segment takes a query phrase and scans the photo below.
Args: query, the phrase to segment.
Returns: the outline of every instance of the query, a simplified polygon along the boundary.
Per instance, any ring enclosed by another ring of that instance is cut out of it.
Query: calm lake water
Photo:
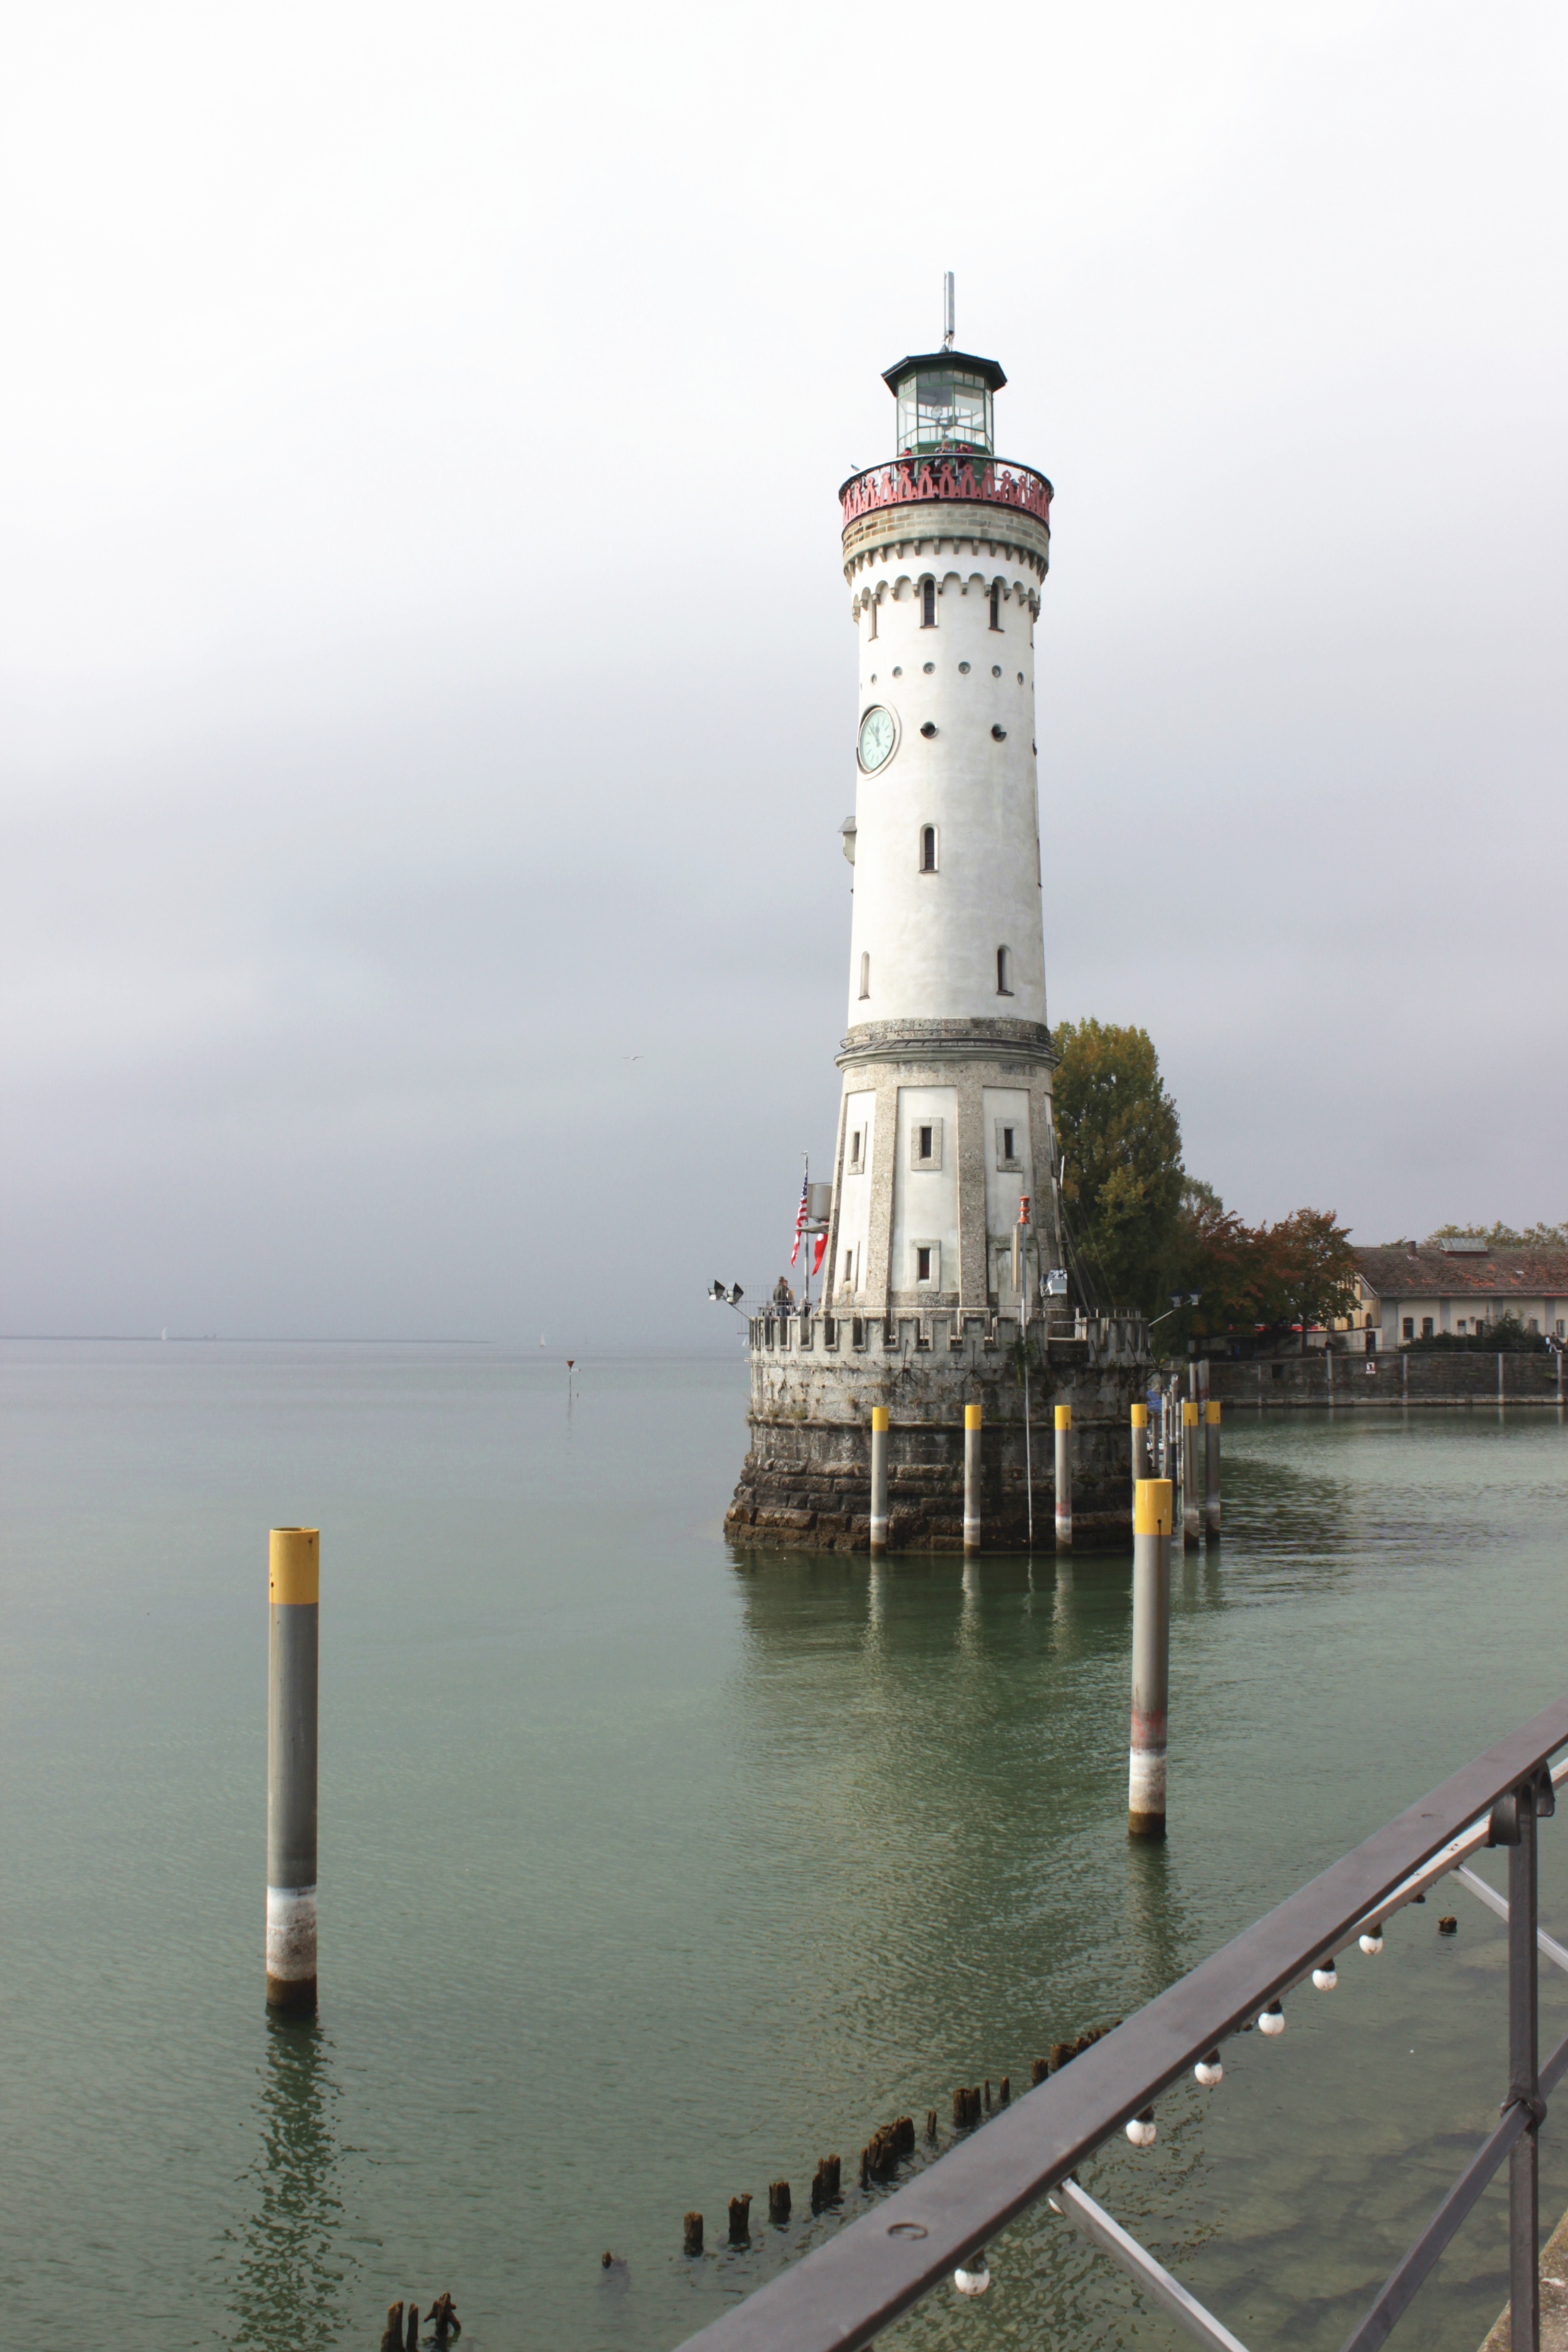
[[[561,1365],[494,1349],[7,1343],[1,1347],[5,2192],[0,2286],[11,2336],[69,2347],[375,2347],[388,2301],[454,2293],[468,2352],[662,2352],[834,2224],[825,2216],[723,2249],[726,2200],[788,2177],[800,2215],[818,2156],[854,2158],[879,2121],[950,2105],[954,2084],[1027,2073],[1036,2053],[1148,1997],[1568,1682],[1568,1434],[1551,1412],[1228,1419],[1225,1547],[1181,1568],[1173,1631],[1171,1842],[1157,1853],[1127,1848],[1128,1561],[741,1559],[718,1531],[744,1447],[744,1368],[737,1360],[584,1361],[569,1411]],[[1459,1888],[1393,1922],[1381,1958],[1345,1958],[1337,1993],[1295,1997],[1282,2041],[1238,2037],[1219,2091],[1171,2094],[1148,2154],[1117,2142],[1083,2178],[1252,2347],[1332,2352],[1495,2116],[1504,2082],[1503,1928]],[[300,1521],[322,1528],[321,2018],[315,2028],[270,2024],[262,1983],[267,1528]],[[885,2340],[904,2346],[1169,2347],[1186,2341],[1049,2212],[998,2239],[982,2302],[942,2292]],[[1493,2191],[1394,2341],[1473,2352],[1506,2295],[1500,2190]],[[1542,1835],[1545,1917],[1568,1929],[1568,1812]],[[1544,2133],[1544,2214],[1568,2203],[1568,2101]],[[1543,2042],[1568,2031],[1568,1980],[1542,1965]],[[685,2209],[708,2216],[709,2258],[681,2256]]]

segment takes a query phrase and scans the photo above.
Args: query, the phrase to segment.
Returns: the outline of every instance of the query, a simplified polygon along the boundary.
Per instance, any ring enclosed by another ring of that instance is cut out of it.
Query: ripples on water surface
[[[560,1366],[489,1349],[10,1343],[0,1349],[4,1426],[5,2242],[0,2277],[11,2332],[80,2347],[373,2347],[388,2301],[452,2288],[472,2352],[668,2347],[823,2230],[806,2214],[742,2255],[723,2248],[727,2196],[789,2178],[800,2216],[818,2155],[855,2156],[876,2122],[950,2104],[955,2084],[1027,2073],[1049,2042],[1129,2011],[1568,1683],[1563,1594],[1567,1434],[1552,1414],[1228,1418],[1226,1546],[1180,1569],[1173,1636],[1172,1841],[1152,1854],[1124,1841],[1129,1563],[734,1558],[717,1530],[744,1446],[744,1370],[733,1361],[588,1361],[569,1417]],[[1347,1956],[1336,1994],[1295,1996],[1282,2042],[1238,2037],[1218,2093],[1172,2093],[1148,2155],[1116,2144],[1084,2179],[1250,2344],[1331,2352],[1494,2116],[1504,2081],[1503,1929],[1458,1889],[1393,1922],[1379,1961]],[[261,2008],[267,1528],[301,1520],[322,1526],[322,2018],[315,2029],[273,2027]],[[905,2346],[1171,2347],[1186,2340],[1049,2213],[998,2240],[983,2302],[940,2294],[887,2338]],[[1473,2352],[1506,2294],[1496,2189],[1401,2330],[1434,2352]],[[1568,1927],[1568,1813],[1542,1834],[1546,1919]],[[1568,2200],[1568,2121],[1545,2132],[1543,2213]],[[1568,1981],[1543,1970],[1543,2040],[1568,2029]],[[687,2265],[679,2221],[695,2205],[720,2251]]]

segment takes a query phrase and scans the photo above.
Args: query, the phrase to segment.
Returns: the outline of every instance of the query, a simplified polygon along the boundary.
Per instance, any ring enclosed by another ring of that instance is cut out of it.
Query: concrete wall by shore
[[[1031,1491],[1036,1540],[1051,1540],[1055,1407],[1072,1407],[1073,1549],[1120,1547],[1131,1540],[1130,1405],[1145,1394],[1148,1374],[1145,1327],[1132,1318],[1088,1320],[1080,1338],[1051,1338],[1037,1324],[1025,1338],[1009,1317],[952,1315],[927,1318],[756,1319],[753,1327],[751,1444],[725,1527],[737,1545],[860,1550],[869,1543],[869,1431],[873,1405],[888,1409],[890,1544],[896,1549],[960,1549],[963,1541],[964,1408],[982,1407],[982,1544],[1014,1549],[1027,1543]],[[1024,1365],[1030,1371],[1026,1438]]]
[[[1305,1354],[1239,1361],[1210,1359],[1209,1395],[1235,1408],[1350,1407],[1457,1406],[1513,1405],[1556,1406],[1564,1397],[1559,1358],[1545,1354],[1397,1351],[1365,1355],[1314,1349]]]

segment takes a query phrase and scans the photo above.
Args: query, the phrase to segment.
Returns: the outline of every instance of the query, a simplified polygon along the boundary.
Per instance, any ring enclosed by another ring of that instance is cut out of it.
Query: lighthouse
[[[855,807],[843,836],[852,865],[848,1020],[838,1059],[843,1079],[826,1297],[841,1310],[873,1315],[937,1308],[978,1312],[1038,1293],[1041,1275],[1059,1265],[1051,1076],[1056,1060],[1047,1020],[1035,712],[1035,639],[1049,565],[1051,483],[1040,470],[995,457],[994,404],[1007,380],[997,362],[944,347],[886,370],[896,414],[896,455],[841,486],[842,548],[859,664]],[[1013,1247],[1023,1202],[1031,1204],[1022,1247]]]
[[[942,348],[904,357],[883,376],[893,400],[894,455],[841,485],[841,551],[858,662],[853,811],[841,830],[852,877],[847,1019],[836,1058],[842,1078],[821,1299],[815,1311],[751,1318],[752,1447],[726,1525],[734,1540],[851,1549],[868,1539],[867,1434],[873,1406],[886,1414],[895,1540],[940,1546],[961,1541],[964,1429],[980,1411],[991,1537],[1014,1541],[1051,1499],[1051,1472],[1035,1424],[1055,1403],[1077,1403],[1080,1454],[1072,1524],[1088,1540],[1126,1523],[1131,1498],[1098,1493],[1128,1458],[1126,1406],[1147,1353],[1143,1323],[1074,1312],[1060,1222],[1042,911],[1045,873],[1037,775],[1036,643],[1050,562],[1052,484],[1039,467],[998,455],[995,407],[1008,380],[998,362],[956,349],[950,277]]]

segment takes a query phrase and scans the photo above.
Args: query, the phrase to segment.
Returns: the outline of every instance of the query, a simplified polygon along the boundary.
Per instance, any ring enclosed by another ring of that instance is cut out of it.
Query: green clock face
[[[885,763],[894,747],[896,731],[892,715],[883,707],[873,707],[866,711],[861,722],[858,742],[860,765],[868,772],[873,772]]]

